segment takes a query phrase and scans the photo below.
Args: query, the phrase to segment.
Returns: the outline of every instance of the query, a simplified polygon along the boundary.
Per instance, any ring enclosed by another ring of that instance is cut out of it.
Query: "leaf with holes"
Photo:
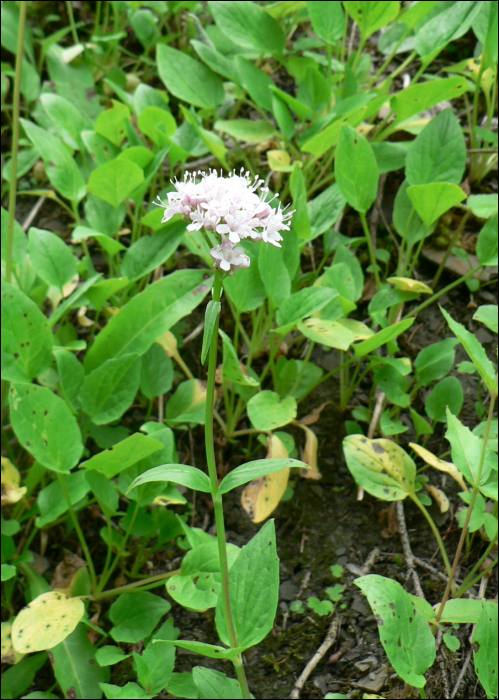
[[[68,598],[63,593],[52,591],[40,595],[20,611],[12,626],[12,639],[14,647],[19,653],[30,653],[47,649],[51,649],[57,645],[73,632],[77,625],[84,615],[85,609],[82,599],[76,598]]]

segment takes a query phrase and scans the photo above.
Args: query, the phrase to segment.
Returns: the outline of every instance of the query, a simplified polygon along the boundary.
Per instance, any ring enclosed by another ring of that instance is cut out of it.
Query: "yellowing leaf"
[[[39,596],[24,608],[20,612],[14,621],[12,628],[12,639],[15,650],[21,653],[28,653],[50,649],[56,646],[72,633],[83,616],[85,611],[83,601],[79,598],[67,598],[63,593],[52,591]]]
[[[318,480],[322,478],[317,462],[318,442],[316,435],[312,430],[304,425],[300,425],[306,434],[306,443],[301,457],[302,461],[309,465],[312,469],[301,468],[299,474],[304,478]]]
[[[391,277],[386,280],[400,290],[415,293],[433,294],[433,290],[427,285],[414,279],[401,277]]]
[[[1,659],[2,663],[13,665],[17,664],[23,657],[23,654],[21,654],[15,650],[12,644],[12,638],[11,634],[12,628],[12,620],[1,622]]]
[[[431,485],[426,485],[426,488],[429,493],[438,506],[441,513],[446,513],[450,507],[450,503],[445,493],[440,489]]]
[[[355,341],[366,340],[374,335],[374,331],[365,324],[357,320],[348,318],[343,318],[345,319],[340,319],[336,322],[353,333]]]
[[[409,445],[417,455],[423,459],[426,463],[435,468],[451,475],[459,484],[464,491],[468,491],[468,488],[461,473],[458,470],[454,464],[440,459],[424,448],[414,443],[410,443]]]
[[[293,166],[291,164],[291,159],[289,155],[286,151],[280,150],[268,150],[267,154],[269,166],[272,171],[279,172],[290,172],[293,170]]]
[[[354,341],[355,337],[354,333],[338,322],[334,321],[316,318],[310,318],[297,324],[297,327],[300,332],[314,342],[319,343],[334,348],[346,351]]]
[[[278,505],[286,490],[289,477],[289,468],[261,477],[250,482],[243,491],[241,498],[241,502],[243,507],[254,523],[258,523],[268,518]],[[289,457],[288,453],[284,445],[278,437],[271,435],[268,439],[268,450],[267,459],[285,459]]]
[[[27,490],[26,487],[20,487],[20,476],[19,472],[9,459],[2,457],[1,460],[1,505],[8,504],[12,504],[18,502],[25,494]]]
[[[169,357],[177,360],[178,354],[177,346],[178,348],[177,339],[171,331],[166,331],[156,342],[162,346]]]

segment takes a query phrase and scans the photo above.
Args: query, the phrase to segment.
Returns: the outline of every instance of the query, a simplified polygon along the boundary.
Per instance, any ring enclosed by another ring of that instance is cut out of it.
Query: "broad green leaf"
[[[230,81],[235,83],[239,83],[239,75],[233,61],[222,53],[218,51],[213,47],[201,41],[191,40],[191,45],[201,60],[213,71],[224,77]]]
[[[429,21],[424,23],[416,33],[415,49],[422,58],[427,57],[443,49],[446,45],[464,35],[469,29],[482,6],[482,2],[473,2],[459,1],[443,7],[443,11],[433,16]]]
[[[432,233],[438,223],[434,224],[428,229],[416,211],[407,193],[409,183],[405,179],[396,194],[393,212],[393,223],[396,231],[407,243],[410,249],[421,240]]]
[[[491,393],[497,394],[497,374],[492,364],[488,358],[483,347],[473,334],[469,332],[466,328],[457,322],[441,307],[441,311],[453,333],[457,337],[481,376],[484,382]]]
[[[89,238],[94,238],[107,253],[109,255],[113,257],[126,248],[123,244],[106,234],[95,231],[95,230],[85,226],[77,226],[73,231],[71,237],[73,241],[87,240]]]
[[[483,441],[479,437],[475,435],[465,426],[447,408],[447,430],[445,435],[451,446],[452,461],[457,468],[472,486],[476,483],[478,476],[478,471],[481,458]],[[487,465],[484,461],[481,477],[481,483],[486,481],[490,467],[487,470]]]
[[[141,132],[148,137],[158,146],[165,147],[171,143],[171,137],[175,134],[177,127],[175,120],[171,113],[164,108],[153,106],[149,106],[142,111],[138,119],[138,125]]]
[[[380,29],[391,23],[398,15],[400,8],[400,2],[385,0],[380,2],[358,1],[348,1],[344,2],[345,10],[358,25],[364,40]]]
[[[464,191],[454,183],[434,182],[429,184],[409,186],[407,190],[408,196],[412,202],[415,209],[425,225],[428,228],[446,212],[450,209],[458,204],[466,198]]]
[[[10,390],[10,415],[12,426],[21,445],[29,452],[46,468],[59,472],[69,472],[78,462],[83,451],[83,447],[80,430],[76,421],[66,403],[47,388],[30,384],[12,384]]]
[[[146,471],[135,479],[129,487],[127,492],[140,485],[151,482],[171,482],[185,486],[194,490],[210,493],[211,490],[210,481],[207,474],[196,468],[188,465],[176,464],[165,464]]]
[[[55,676],[63,693],[63,697],[72,697],[81,700],[101,697],[101,684],[108,679],[109,675],[106,669],[102,669],[96,662],[95,657],[96,649],[87,636],[87,629],[84,624],[80,624],[73,633],[57,646],[51,650],[53,668]]]
[[[140,388],[147,398],[150,400],[165,394],[172,389],[174,375],[174,371],[172,359],[167,355],[164,349],[157,343],[153,343],[142,359],[141,367]]]
[[[15,576],[17,571],[16,566],[7,564],[1,564],[1,581],[3,582],[9,580]]]
[[[204,424],[205,420],[206,392],[206,386],[199,380],[195,379],[191,379],[179,384],[175,392],[168,402],[166,409],[166,420],[169,425],[181,425],[187,423]]]
[[[86,376],[79,398],[83,411],[92,418],[93,423],[99,425],[111,422],[120,418],[133,402],[139,388],[141,371],[141,361],[138,353],[132,353],[107,360],[101,365]]]
[[[345,201],[337,184],[335,184],[329,187],[308,203],[308,212],[311,228],[311,238],[315,238],[329,229],[336,223],[344,209],[345,205]]]
[[[173,255],[179,246],[185,232],[185,222],[174,222],[150,236],[144,236],[137,241],[128,249],[121,262],[120,272],[131,281],[138,279],[148,274],[162,265]]]
[[[27,382],[50,367],[52,356],[53,337],[48,325],[46,318],[35,303],[20,290],[2,280],[1,291],[1,349],[2,379],[14,382]]]
[[[239,700],[243,697],[239,682],[235,679],[231,679],[224,674],[216,670],[198,666],[194,668],[192,673],[195,686],[198,692],[197,697],[201,700]]]
[[[371,146],[377,161],[378,169],[380,174],[396,171],[401,169],[405,166],[408,154],[412,145],[409,146],[407,143],[377,142],[372,142]]]
[[[126,653],[122,648],[113,645],[110,645],[99,648],[96,652],[96,662],[102,667],[113,665],[129,657],[131,655]]]
[[[484,601],[473,599],[449,599],[446,604],[441,619],[442,623],[447,624],[476,624],[478,621],[483,611]]]
[[[261,247],[259,254],[258,263],[259,273],[267,293],[269,299],[277,308],[288,299],[291,293],[291,281],[289,272],[284,260],[284,248],[278,248],[272,245],[266,245]],[[300,235],[301,231],[305,234],[310,231],[310,225],[307,226],[308,218],[307,214],[304,221],[302,218],[303,229],[299,229],[299,224],[295,227],[293,223],[294,230]],[[306,214],[306,209],[301,210]]]
[[[446,338],[448,339],[427,346],[420,351],[414,362],[418,383],[423,386],[428,386],[434,381],[439,380],[447,376],[454,366],[455,362],[455,348],[459,341],[454,338]]]
[[[250,462],[238,467],[230,472],[222,481],[219,487],[219,493],[224,494],[238,487],[255,479],[292,467],[304,469],[310,469],[310,466],[302,461],[289,458],[290,459],[263,459]]]
[[[498,307],[495,305],[483,305],[478,308],[474,315],[473,319],[482,323],[488,327],[493,333],[497,334],[499,330],[498,327]]]
[[[99,685],[101,690],[105,695],[108,700],[150,700],[154,697],[148,693],[135,682],[127,682],[123,687],[107,683],[100,683]]]
[[[202,300],[213,284],[211,279],[204,280],[204,272],[200,270],[179,270],[169,275],[158,282],[147,287],[142,293],[138,294],[120,310],[119,314],[113,317],[99,334],[85,358],[85,367],[88,373],[108,359],[135,352],[143,355],[154,342],[182,318],[190,313]]]
[[[207,305],[205,315],[205,320],[201,358],[201,363],[204,364],[208,355],[212,341],[214,331],[215,327],[218,323],[218,319],[220,314],[221,303],[213,300],[210,300]]]
[[[88,183],[88,191],[98,197],[117,209],[122,202],[144,181],[144,175],[142,169],[133,162],[122,159],[115,159],[100,166],[91,173]]]
[[[277,393],[270,391],[264,391],[258,393],[250,399],[247,405],[248,416],[256,430],[269,431],[288,424],[296,418],[297,408],[296,400],[292,397],[281,400]]]
[[[498,611],[497,604],[491,601],[483,601],[483,610],[479,618],[473,634],[475,669],[481,684],[485,690],[488,698],[495,698],[498,694]]]
[[[313,29],[316,35],[328,43],[335,44],[342,38],[345,30],[345,17],[340,3],[336,2],[330,2],[317,1],[313,2],[307,2],[307,8],[312,24]]]
[[[165,646],[156,642],[169,642],[175,640],[178,635],[178,631],[174,626],[172,617],[161,626],[161,627],[147,644],[145,649],[140,655],[134,652],[134,664],[137,671],[137,677],[140,683],[147,691],[150,695],[155,696],[159,694],[166,688],[171,676],[175,663],[175,648],[172,646]]]
[[[223,360],[222,371],[224,381],[231,382],[238,385],[255,387],[259,387],[259,382],[247,373],[246,368],[240,362],[238,358],[237,353],[229,337],[221,330],[218,331],[223,341]]]
[[[120,147],[127,134],[127,129],[126,125],[130,115],[130,109],[124,104],[112,99],[113,106],[109,109],[107,109],[100,113],[95,122],[95,130],[97,134],[105,138],[117,147]]]
[[[464,400],[464,394],[462,385],[458,378],[454,376],[450,376],[443,379],[436,384],[430,393],[426,398],[425,407],[426,414],[433,420],[439,422],[446,422],[446,409],[448,408],[454,416],[458,416],[462,408]]]
[[[330,347],[339,349],[345,351],[351,346],[355,339],[355,334],[339,322],[316,318],[310,318],[306,320],[298,323],[297,327],[300,332],[314,342]]]
[[[85,472],[85,478],[95,496],[100,507],[107,519],[118,514],[119,508],[119,492],[116,483],[112,480],[108,478],[102,473],[95,470],[90,470]]]
[[[348,467],[358,485],[374,496],[387,501],[402,500],[408,495],[414,494],[416,470],[415,462],[400,446],[388,439],[381,439],[371,440],[361,435],[350,435],[343,440],[343,448]]]
[[[241,551],[229,572],[230,596],[230,603],[233,616],[234,629],[238,645],[246,649],[261,642],[272,629],[277,609],[279,586],[279,560],[277,556],[274,520],[269,520]],[[225,644],[229,644],[227,635],[222,602],[219,597],[215,620],[219,637]]]
[[[213,109],[223,102],[225,94],[222,82],[210,69],[187,54],[163,44],[157,44],[157,62],[159,75],[168,90],[177,98],[198,107]]]
[[[470,195],[467,200],[466,204],[472,211],[475,216],[483,219],[487,219],[498,212],[498,195],[492,194],[484,194],[482,195]]]
[[[245,649],[241,648],[232,649],[195,641],[181,640],[175,640],[170,643],[175,646],[197,654],[216,659],[230,660],[241,653]]]
[[[70,249],[58,235],[52,232],[32,227],[29,232],[29,253],[37,274],[44,282],[61,290],[76,274],[76,260]]]
[[[277,310],[276,317],[279,327],[275,330],[280,334],[285,334],[291,331],[296,325],[302,319],[310,316],[322,308],[335,297],[334,291],[327,288],[319,288],[307,287],[293,294],[286,299],[284,301]]]
[[[21,226],[16,220],[14,220],[13,233],[13,241],[12,260],[14,265],[17,265],[21,263],[25,260],[28,250],[28,239]],[[7,210],[1,206],[1,259],[5,261],[6,255],[8,220],[9,216]],[[38,160],[38,155],[36,159]]]
[[[263,52],[274,54],[280,54],[284,50],[285,42],[285,36],[279,24],[261,7],[252,2],[245,0],[241,0],[235,5],[229,5],[225,2],[209,1],[208,5],[216,24],[224,34],[241,46]]]
[[[35,522],[37,527],[42,528],[58,519],[60,516],[67,512],[69,507],[63,490],[60,481],[56,480],[51,482],[48,486],[44,488],[38,493],[37,504],[40,513]],[[79,471],[68,474],[63,474],[61,477],[65,482],[71,504],[73,506],[82,501],[90,489],[89,483],[87,482],[85,474]]]
[[[251,258],[251,264],[249,268],[237,271],[239,272],[232,277],[227,277],[224,281],[224,289],[231,300],[240,311],[245,312],[253,311],[258,308],[265,302],[266,296],[266,291],[261,278],[258,267],[258,259],[261,247],[258,247],[243,241],[242,246],[245,253]]]
[[[78,397],[85,378],[85,373],[83,367],[76,357],[74,353],[61,347],[54,348],[57,365],[57,369],[60,378],[63,398],[67,400],[74,411],[80,409],[80,403]]]
[[[106,301],[112,297],[119,291],[128,285],[129,281],[127,277],[114,277],[98,281],[90,286],[85,295],[96,309],[99,310],[103,307]]]
[[[48,660],[48,656],[44,651],[35,655],[24,656],[20,662],[6,670],[2,676],[2,691],[5,697],[17,698],[28,692],[34,681],[36,674],[44,665]],[[3,12],[4,8],[2,6],[2,29],[3,27]],[[3,29],[2,34],[2,39],[5,32]]]
[[[406,319],[381,330],[366,340],[354,346],[355,356],[358,358],[363,357],[378,348],[394,339],[411,327],[415,319]]]
[[[488,220],[480,232],[477,240],[476,253],[481,264],[487,266],[498,266],[498,238],[497,234],[498,224],[498,215],[497,213]]]
[[[150,635],[160,620],[171,608],[170,603],[162,598],[149,592],[123,593],[111,606],[109,610],[109,616],[114,625],[110,633],[115,641],[120,642],[136,643]]]
[[[39,596],[22,609],[15,619],[12,628],[12,640],[15,650],[23,654],[52,649],[72,633],[85,613],[85,608],[82,600],[78,598],[68,598],[64,593],[53,591]]]
[[[92,127],[92,123],[90,119],[76,107],[73,103],[61,96],[53,93],[43,93],[40,97],[40,102],[50,119],[57,128],[58,133],[74,148],[78,148],[81,141],[81,132]],[[69,139],[66,138],[69,134]]]
[[[275,128],[271,123],[263,120],[257,120],[237,119],[235,120],[220,120],[216,121],[213,127],[216,130],[227,134],[240,141],[247,143],[264,143],[270,140],[275,133]]]
[[[331,148],[337,144],[341,135],[343,128],[347,126],[351,128],[358,126],[361,122],[366,111],[366,105],[361,107],[335,119],[330,125],[301,144],[301,150],[306,153],[311,153],[318,158]]]
[[[272,111],[273,101],[271,89],[275,87],[274,83],[266,73],[248,60],[241,56],[235,56],[235,64],[239,78],[236,82],[241,84],[258,106],[270,112]],[[307,114],[310,111],[307,107]]]
[[[441,182],[459,184],[462,180],[466,165],[466,146],[462,129],[452,109],[446,109],[429,122],[413,142],[408,153],[406,163],[406,175],[409,185],[422,185]]]
[[[351,126],[344,126],[340,134],[335,159],[335,173],[337,182],[342,194],[348,203],[357,211],[365,213],[376,199],[378,187],[379,174],[375,156],[369,143],[365,137],[358,133]]]
[[[109,449],[103,451],[95,455],[88,460],[81,463],[79,468],[84,468],[88,470],[95,470],[103,474],[110,479],[136,463],[144,459],[153,453],[163,448],[163,444],[159,441],[151,437],[143,435],[142,433],[136,433],[114,445]]]
[[[366,594],[373,611],[381,620],[379,627],[380,640],[394,669],[405,682],[417,688],[424,688],[426,681],[424,674],[434,663],[436,655],[435,640],[425,617],[418,609],[413,597],[409,595],[397,581],[376,575],[360,577],[353,582]]]

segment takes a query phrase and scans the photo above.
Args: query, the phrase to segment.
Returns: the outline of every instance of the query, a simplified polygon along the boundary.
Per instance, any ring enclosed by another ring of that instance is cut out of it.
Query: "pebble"
[[[299,590],[298,586],[291,581],[287,580],[282,583],[279,588],[279,599],[286,600],[290,601],[294,599]]]
[[[359,687],[367,691],[374,693],[379,693],[385,684],[389,675],[388,670],[384,667],[382,667],[377,670],[368,674],[359,680],[356,684]]]

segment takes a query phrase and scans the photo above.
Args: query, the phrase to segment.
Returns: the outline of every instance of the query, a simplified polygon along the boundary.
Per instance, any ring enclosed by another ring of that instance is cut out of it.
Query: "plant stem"
[[[136,589],[144,590],[145,587],[150,588],[161,584],[166,579],[181,573],[181,570],[174,570],[169,572],[161,574],[128,584],[88,596],[81,596],[82,599],[89,599],[94,601],[98,601],[106,598],[115,596],[128,591],[132,591]]]
[[[77,34],[72,7],[72,3],[67,0],[66,5],[68,16],[70,23],[73,40],[75,45],[79,44],[78,36]]]
[[[444,256],[441,262],[431,285],[432,289],[436,289],[435,288],[445,267],[445,264],[456,242],[464,229],[464,227],[471,214],[471,210],[468,210],[464,215],[458,227],[452,236]]]
[[[214,508],[221,575],[221,592],[225,622],[231,648],[237,648],[238,646],[230,605],[229,576],[222,497],[218,492],[218,482],[214,447],[213,424],[213,416],[215,392],[215,376],[217,361],[217,349],[219,318],[217,317],[212,335],[209,353],[206,402],[205,431],[206,456]],[[241,656],[237,655],[233,662],[244,698],[250,698],[250,695]],[[222,276],[216,271],[213,292],[213,298],[214,302],[220,302],[222,289]]]
[[[380,279],[373,246],[370,232],[367,223],[365,212],[359,212],[359,216],[361,221],[364,232],[369,253],[369,255],[374,275],[377,288],[380,289],[381,282]]]
[[[97,590],[97,580],[93,563],[90,552],[76,514],[73,508],[68,488],[63,475],[64,474],[58,473],[58,476],[65,499],[68,505],[68,509],[85,557],[88,566],[94,592]]]
[[[486,575],[498,564],[498,560],[497,558],[489,564],[481,573],[467,583],[467,587],[464,593],[468,590],[479,581]],[[468,581],[468,578],[465,580]]]
[[[488,416],[476,478],[474,482],[472,494],[454,560],[442,601],[439,607],[435,622],[437,625],[441,618],[453,584],[456,571],[461,555],[468,529],[472,513],[479,490],[480,481],[487,448],[488,439],[491,425],[494,413],[495,402],[497,397],[497,381],[496,383],[496,392],[491,394]]]
[[[496,535],[493,539],[471,571],[466,577],[462,583],[456,594],[456,598],[462,597],[473,584],[469,582],[473,579],[473,578],[476,573],[485,560],[496,545],[498,538],[497,532]],[[481,578],[483,575],[483,571],[480,576]]]
[[[404,316],[402,320],[406,320],[407,318],[411,318],[432,304],[445,294],[455,288],[478,272],[483,266],[480,265],[471,270],[465,275],[461,277],[438,292]]]
[[[421,511],[426,519],[432,530],[439,546],[449,579],[450,581],[451,569],[450,564],[444,544],[439,531],[430,515],[425,507],[419,500],[416,495],[410,497],[413,501]]]
[[[20,92],[21,86],[24,41],[27,7],[28,3],[23,1],[20,6],[18,37],[15,70],[13,98],[12,127],[11,160],[11,169],[9,199],[7,234],[6,247],[6,264],[5,279],[9,284],[12,278],[13,264],[13,235],[15,219],[17,186],[17,173],[19,138]]]
[[[103,572],[100,580],[99,587],[102,590],[118,564],[122,556],[134,525],[139,509],[139,504],[137,500],[131,519],[124,536],[120,544],[114,560],[111,566],[108,570]]]

